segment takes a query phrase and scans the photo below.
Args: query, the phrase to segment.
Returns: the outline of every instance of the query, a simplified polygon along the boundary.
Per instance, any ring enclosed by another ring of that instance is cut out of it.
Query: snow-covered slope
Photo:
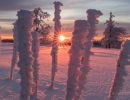
[[[108,96],[110,87],[113,79],[116,67],[117,57],[118,59],[119,50],[113,49],[109,50],[100,48],[92,48],[92,50],[93,54],[91,55],[90,62],[91,68],[92,68],[87,77],[87,81],[86,88],[83,94],[82,95],[81,100],[108,100]],[[58,71],[56,75],[55,86],[54,90],[49,90],[48,87],[50,85],[51,65],[51,57],[50,55],[51,47],[40,46],[40,55],[39,59],[40,67],[40,79],[38,87],[38,91],[39,99],[42,100],[64,100],[65,96],[66,86],[67,77],[67,73],[69,57],[68,53],[69,47],[62,47],[59,49],[59,53],[58,57],[59,57]],[[20,87],[19,82],[20,84],[20,78],[18,72],[18,68],[15,69],[14,80],[12,81],[8,80],[10,70],[11,60],[12,48],[13,44],[0,44],[0,100],[19,100],[19,95]],[[125,82],[122,90],[119,94],[118,100],[130,100],[130,87],[129,89],[130,81],[130,74],[129,76],[130,70],[130,65],[126,65],[126,69],[128,73],[127,77],[125,78]],[[130,58],[127,60],[130,61]]]

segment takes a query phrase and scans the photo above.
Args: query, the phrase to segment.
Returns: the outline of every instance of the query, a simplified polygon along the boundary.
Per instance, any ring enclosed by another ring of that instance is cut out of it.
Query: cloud
[[[81,12],[84,13],[85,13],[87,9],[91,8],[101,10],[104,14],[108,14],[111,10],[112,11],[117,14],[120,15],[128,16],[130,15],[129,11],[130,13],[130,5],[129,7],[130,0],[59,0],[64,4],[63,9],[63,11],[67,9],[68,11],[71,10],[69,11],[74,11],[75,14],[73,15],[80,15],[80,16],[82,15]],[[0,0],[0,12],[3,11],[15,11],[15,12],[19,10],[20,9],[25,9],[30,10],[31,8],[31,10],[37,7],[40,7],[46,9],[44,10],[48,10],[52,12],[53,10],[53,2],[56,0]],[[64,16],[65,14],[69,16],[69,14],[67,14],[65,12]],[[1,14],[0,16],[2,16]]]
[[[32,9],[36,7],[40,7],[39,6],[46,9],[51,9],[53,6],[53,2],[56,0],[0,0],[0,10],[16,10],[24,8],[25,9]],[[64,4],[64,8],[84,8],[90,5],[93,5],[93,7],[97,6],[101,6],[101,8],[104,4],[110,6],[114,5],[118,5],[119,3],[123,5],[126,4],[127,6],[130,2],[130,0],[59,0]]]
[[[3,11],[8,11],[22,9],[30,9],[41,6],[43,5],[43,6],[49,3],[47,0],[0,0],[0,10]]]

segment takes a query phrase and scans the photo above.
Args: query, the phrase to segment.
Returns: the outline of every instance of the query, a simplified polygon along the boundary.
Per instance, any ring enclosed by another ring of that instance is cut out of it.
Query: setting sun
[[[65,37],[62,35],[59,36],[59,41],[62,42],[65,40]]]

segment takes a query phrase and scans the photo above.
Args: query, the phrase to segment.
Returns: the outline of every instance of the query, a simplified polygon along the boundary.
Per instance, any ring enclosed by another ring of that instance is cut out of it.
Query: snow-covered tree
[[[78,94],[75,93],[77,93],[78,83],[80,81],[78,81],[80,73],[80,68],[82,65],[82,59],[84,52],[84,45],[88,31],[88,24],[86,20],[76,20],[75,23],[73,34],[72,40],[72,44],[69,52],[70,56],[69,66],[68,71],[67,89],[66,100],[76,100],[75,96],[76,98]]]
[[[112,31],[113,33],[113,41],[115,39],[117,41],[123,41],[122,37],[127,34],[126,29],[122,27],[114,27]]]
[[[90,43],[86,43],[89,45],[86,47],[90,49],[92,46],[92,41],[96,32],[96,24],[98,24],[98,19],[96,19],[102,15],[101,11],[93,9],[89,9],[88,11],[87,9],[87,18],[89,26],[89,33],[87,37],[87,41]]]
[[[37,78],[38,76],[38,70],[40,68],[37,68],[37,69],[35,68],[39,66],[34,66],[38,64],[37,60],[35,59],[38,59],[39,45],[40,44],[39,39],[39,34],[43,35],[43,37],[49,33],[50,27],[45,21],[45,19],[46,19],[50,16],[47,12],[43,12],[41,8],[35,8],[33,12],[34,14],[34,18],[35,16],[33,23],[33,33],[32,31],[33,39],[33,45],[32,49],[34,54],[32,55],[37,57],[33,57],[35,58],[33,65],[34,70],[33,70],[35,74],[35,75],[33,74],[35,78],[36,88],[37,86],[36,76]],[[13,37],[14,39],[13,52],[11,64],[11,66],[10,79],[14,78],[13,77],[13,74],[15,66],[17,62],[18,56],[17,58],[18,54],[17,48],[18,46],[17,26],[14,22],[14,26],[13,33],[14,31]],[[35,91],[36,93],[36,89],[35,87]],[[36,62],[37,64],[35,64]]]
[[[108,48],[120,48],[120,47],[122,40],[121,39],[122,35],[125,35],[126,33],[126,29],[122,27],[116,27],[115,24],[115,20],[114,22],[113,17],[116,17],[111,13],[113,12],[110,12],[110,16],[109,20],[107,20],[105,24],[107,25],[107,26],[104,32],[104,38],[102,39],[102,43],[103,47]]]
[[[11,66],[10,78],[12,81],[13,77],[13,72],[16,64],[18,60],[18,41],[19,43],[18,38],[17,27],[16,22],[17,24],[17,20],[14,24],[13,35],[14,42],[13,47],[13,53],[12,57]]]
[[[32,67],[33,67],[33,80],[35,84],[34,83],[33,94],[36,98],[37,94],[37,87],[39,76],[39,63],[38,59],[39,55],[39,50],[40,46],[39,33],[37,31],[33,31],[32,34],[32,47],[33,57],[34,59]]]
[[[113,81],[112,85],[110,89],[109,100],[116,100],[118,96],[118,94],[122,88],[123,87],[124,79],[124,78],[127,74],[125,68],[125,66],[127,63],[128,56],[130,47],[130,40],[128,40],[124,42],[121,49],[119,57],[117,62],[116,71]]]
[[[47,38],[50,32],[51,27],[49,26],[51,25],[47,24],[48,19],[50,16],[51,15],[46,12],[42,11],[42,9],[40,8],[35,8],[34,11],[35,16],[34,23],[35,28],[34,26],[35,31],[39,32],[41,34],[39,35],[43,37],[43,42],[47,42],[48,40],[47,39],[49,38]]]
[[[52,59],[52,66],[51,81],[51,86],[49,87],[53,88],[54,81],[56,70],[57,72],[57,60],[58,50],[58,46],[59,42],[58,37],[61,32],[61,24],[60,20],[61,18],[60,14],[61,10],[60,7],[64,5],[60,2],[54,2],[54,6],[55,10],[54,15],[54,21],[53,19],[54,23],[54,36],[53,40],[51,53]]]
[[[110,48],[111,40],[113,39],[111,39],[113,34],[112,31],[115,26],[115,21],[113,21],[113,17],[116,17],[111,13],[113,12],[110,12],[110,16],[109,20],[107,20],[105,24],[107,24],[107,26],[104,32],[104,37],[102,41],[104,45],[106,48]]]
[[[39,76],[39,64],[38,59],[39,55],[40,41],[40,34],[48,34],[49,30],[49,26],[44,20],[49,17],[49,14],[47,12],[43,12],[41,8],[35,8],[34,11],[33,10],[35,16],[33,25],[32,40],[32,47],[33,57],[34,59],[32,67],[33,67],[33,80],[35,84],[34,85],[33,92],[33,96],[36,97],[37,95],[37,87]]]
[[[19,74],[20,72],[21,80],[21,85],[20,100],[30,100],[30,97],[32,93],[33,76],[33,67],[32,69],[33,61],[32,44],[32,36],[31,32],[33,27],[34,13],[30,11],[24,10],[20,10],[17,15],[18,17],[18,19],[16,23],[17,27],[18,40],[19,46],[18,44],[19,60],[18,65],[20,69]]]
[[[36,31],[42,34],[43,36],[43,37],[47,35],[48,35],[48,34],[50,30],[50,26],[51,25],[47,24],[46,19],[47,21],[50,16],[51,15],[46,12],[42,11],[42,9],[40,8],[35,8],[33,12],[34,12],[35,17],[34,22],[34,27],[35,31]]]
[[[88,35],[87,35],[85,40],[86,40],[84,44],[84,52],[82,60],[82,65],[80,69],[80,75],[78,81],[78,86],[76,95],[74,100],[79,100],[80,98],[80,94],[81,96],[82,91],[85,87],[86,82],[87,78],[86,77],[88,76],[86,76],[90,69],[89,62],[90,54],[91,54],[90,50],[92,46],[92,40],[96,32],[96,24],[98,24],[98,19],[96,18],[98,18],[102,15],[101,11],[93,9],[89,9],[88,11],[87,9],[88,25],[89,23],[88,31],[89,31]]]

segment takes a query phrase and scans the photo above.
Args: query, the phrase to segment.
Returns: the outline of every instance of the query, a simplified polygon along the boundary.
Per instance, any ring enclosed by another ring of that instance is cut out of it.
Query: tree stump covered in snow
[[[55,79],[55,74],[57,70],[57,62],[58,48],[59,40],[58,39],[59,35],[61,32],[61,25],[60,18],[61,20],[60,14],[61,10],[60,7],[64,5],[60,2],[54,2],[55,11],[54,16],[54,20],[52,21],[56,22],[54,24],[54,37],[52,47],[51,53],[52,59],[52,68],[51,83],[51,89],[53,87],[54,77]]]
[[[67,88],[66,100],[75,100],[74,98],[76,95],[76,91],[78,83],[78,79],[80,74],[80,71],[79,70],[82,64],[82,60],[84,49],[84,42],[85,42],[88,31],[87,25],[88,25],[86,20],[76,20],[75,23],[73,35],[72,39],[72,43],[71,48],[69,54],[70,52],[70,58],[68,72]]]
[[[33,25],[34,15],[33,17],[33,12],[25,10],[20,10],[17,15],[18,17],[17,24],[16,22],[17,26],[17,30],[19,43],[18,47],[19,55],[19,60],[18,65],[20,69],[20,72],[19,72],[21,76],[21,89],[20,100],[30,100],[30,97],[32,93],[32,89],[33,77],[32,66],[33,62],[32,45],[32,39],[31,30]]]

